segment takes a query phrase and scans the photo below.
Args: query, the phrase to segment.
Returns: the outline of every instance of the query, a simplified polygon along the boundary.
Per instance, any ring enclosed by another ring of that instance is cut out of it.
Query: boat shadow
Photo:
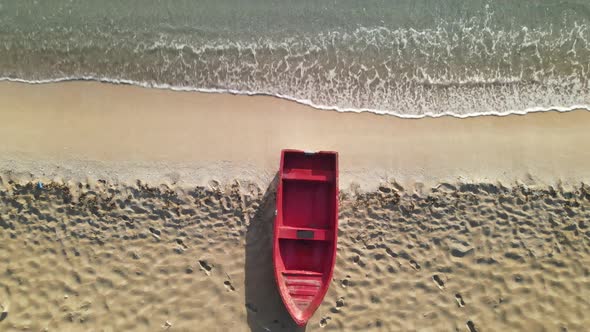
[[[247,319],[250,330],[254,332],[283,331],[305,331],[305,327],[298,327],[292,320],[280,298],[275,281],[272,256],[272,248],[274,216],[278,178],[278,172],[266,190],[259,206],[247,229],[246,237],[245,262],[245,300],[247,312]]]

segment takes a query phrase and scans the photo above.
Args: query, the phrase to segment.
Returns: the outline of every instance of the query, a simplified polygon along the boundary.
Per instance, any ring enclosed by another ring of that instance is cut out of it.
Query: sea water
[[[148,0],[0,0],[0,79],[33,83],[73,80],[92,80],[160,88],[241,94],[265,94],[298,101],[318,108],[345,111],[367,111],[404,117],[499,115],[553,110],[590,109],[590,0],[555,1],[545,0],[498,1],[468,0],[313,0],[292,1],[266,0],[182,0],[170,1]]]

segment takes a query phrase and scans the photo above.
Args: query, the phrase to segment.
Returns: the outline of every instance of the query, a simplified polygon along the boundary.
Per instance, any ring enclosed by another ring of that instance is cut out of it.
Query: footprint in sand
[[[351,278],[350,275],[346,275],[345,279],[342,279],[341,282],[341,287],[343,288],[347,288],[349,285],[349,279]]]
[[[188,246],[184,244],[184,242],[180,239],[176,239],[176,243],[182,247],[182,248],[186,250],[187,248],[188,250]]]
[[[0,304],[0,311],[1,309],[0,316],[0,322],[6,319],[8,315],[8,307],[9,306]]]
[[[203,260],[199,260],[199,264],[201,269],[209,276],[213,268],[213,265],[209,264],[207,261]]]
[[[330,309],[331,312],[335,314],[339,313],[342,309],[344,306],[344,297],[340,297],[336,302],[335,306]]]
[[[338,311],[340,311],[344,305],[344,299],[345,298],[341,297],[336,301],[336,305],[335,309]]]
[[[157,239],[160,239],[161,232],[158,230],[152,227],[150,227],[148,228],[150,232],[151,232],[153,237]]]
[[[435,283],[439,289],[443,290],[445,286],[444,282],[440,277],[439,275],[435,274],[432,278]]]
[[[352,258],[352,261],[361,267],[363,268],[367,265],[360,259],[362,258],[358,255],[357,255]]]
[[[418,270],[422,269],[421,268],[421,266],[414,260],[410,260],[409,263],[413,269]]]
[[[470,320],[466,322],[466,324],[468,328],[469,332],[477,332],[478,330],[476,328],[474,323]]]
[[[235,289],[230,280],[226,280],[224,282],[224,286],[225,286],[227,290],[232,292],[236,290]],[[229,275],[228,278],[229,279]]]
[[[226,277],[226,280],[224,282],[224,286],[225,286],[227,290],[232,292],[235,291],[235,287],[233,285],[231,281],[231,276],[230,278],[229,274],[225,273]]]
[[[465,306],[465,303],[460,293],[456,293],[455,296],[455,298],[459,307],[461,307],[461,308]]]

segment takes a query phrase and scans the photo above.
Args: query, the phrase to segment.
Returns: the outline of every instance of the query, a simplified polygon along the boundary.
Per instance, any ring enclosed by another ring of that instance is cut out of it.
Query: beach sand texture
[[[38,85],[4,83],[0,85],[0,230],[0,331],[295,331],[278,295],[272,273],[271,236],[280,148],[339,150],[341,158],[341,192],[338,254],[333,281],[324,302],[308,324],[306,331],[585,331],[590,321],[590,227],[589,152],[583,147],[590,137],[590,112],[583,111],[502,117],[406,119],[373,115],[320,111],[274,98],[191,93],[92,83],[73,83]]]
[[[1,264],[0,300],[5,312],[0,323],[3,331],[152,331],[163,330],[192,331],[286,331],[295,330],[281,303],[272,277],[271,240],[275,193],[274,184],[267,189],[237,183],[223,188],[215,184],[185,190],[166,186],[152,187],[139,183],[126,186],[105,182],[69,184],[45,183],[40,190],[38,183],[15,184],[3,178],[0,194]],[[531,189],[524,186],[506,187],[490,184],[443,184],[432,190],[403,188],[395,184],[385,184],[375,191],[360,194],[346,189],[341,195],[341,204],[338,257],[333,281],[323,304],[310,321],[306,331],[335,330],[358,331],[485,331],[494,330],[551,331],[583,331],[590,322],[586,314],[590,307],[589,249],[590,189],[586,185],[567,192],[559,188]]]

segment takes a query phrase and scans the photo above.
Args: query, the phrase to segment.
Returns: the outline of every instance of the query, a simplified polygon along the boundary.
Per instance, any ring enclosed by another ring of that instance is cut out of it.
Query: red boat
[[[274,232],[273,254],[275,277],[282,300],[294,321],[300,326],[305,325],[321,303],[329,287],[335,262],[337,245],[338,203],[338,152],[307,152],[296,150],[282,150],[276,208],[276,216]]]

